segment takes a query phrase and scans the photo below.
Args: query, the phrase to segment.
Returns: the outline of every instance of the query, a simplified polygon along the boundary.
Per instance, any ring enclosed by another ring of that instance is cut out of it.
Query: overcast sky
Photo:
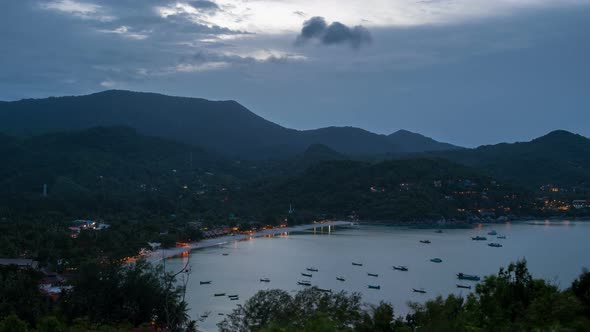
[[[86,94],[108,89],[125,89],[213,99],[234,99],[260,115],[284,126],[300,129],[350,125],[385,134],[401,129],[416,131],[436,139],[466,146],[532,139],[555,129],[566,129],[590,137],[590,0],[200,0],[186,1],[146,0],[8,0],[0,2],[0,100],[16,100],[20,98]]]

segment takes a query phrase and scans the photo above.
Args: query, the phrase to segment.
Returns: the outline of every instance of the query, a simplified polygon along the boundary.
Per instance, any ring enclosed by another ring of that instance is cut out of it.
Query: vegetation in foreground
[[[262,290],[225,318],[218,326],[221,332],[289,332],[342,331],[359,332],[416,331],[466,332],[479,331],[590,331],[590,272],[585,271],[564,291],[544,280],[536,279],[529,273],[525,261],[519,261],[499,271],[497,275],[488,276],[481,284],[477,285],[475,292],[464,298],[451,295],[445,298],[439,297],[422,304],[410,302],[410,313],[404,317],[395,315],[394,308],[389,304],[383,302],[376,306],[363,305],[361,297],[358,293],[325,293],[313,288],[301,291],[293,296],[283,290]]]
[[[36,271],[20,269],[14,266],[2,267],[0,271],[0,332],[17,331],[60,332],[97,331],[103,332],[129,331],[136,327],[143,328],[159,328],[168,331],[195,331],[196,323],[187,316],[187,304],[184,300],[184,284],[174,275],[143,261],[138,261],[133,264],[121,264],[98,262],[89,262],[82,265],[70,283],[71,289],[63,291],[57,300],[45,295],[39,289],[40,274]]]

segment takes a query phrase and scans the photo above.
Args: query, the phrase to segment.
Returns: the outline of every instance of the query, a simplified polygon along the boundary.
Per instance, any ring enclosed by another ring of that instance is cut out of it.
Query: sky
[[[590,0],[203,0],[181,1],[154,0],[7,0],[0,3],[0,100],[86,94],[109,89],[123,89],[220,100],[236,100],[258,115],[284,126],[299,129],[311,129],[328,126],[354,126],[385,135],[404,128],[439,140],[470,147],[501,142],[526,141],[557,129],[564,129],[590,137]]]

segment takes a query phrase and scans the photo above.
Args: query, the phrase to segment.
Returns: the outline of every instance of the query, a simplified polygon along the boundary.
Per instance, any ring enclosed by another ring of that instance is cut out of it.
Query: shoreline
[[[260,231],[247,235],[243,234],[239,234],[203,240],[189,243],[187,247],[177,247],[165,249],[160,249],[150,252],[147,256],[142,258],[150,263],[155,263],[167,258],[169,258],[180,255],[186,252],[190,252],[194,250],[218,246],[228,243],[254,238],[261,237],[268,235],[275,235],[286,232],[295,232],[302,231],[319,227],[346,226],[350,226],[354,223],[346,221],[333,221],[329,222],[326,222],[314,224],[309,224],[293,226]]]

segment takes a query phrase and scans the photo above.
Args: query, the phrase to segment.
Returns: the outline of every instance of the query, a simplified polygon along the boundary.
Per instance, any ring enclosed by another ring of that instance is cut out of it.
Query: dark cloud
[[[198,9],[207,10],[220,10],[220,8],[215,2],[204,0],[192,0],[194,1],[189,1],[189,4],[193,7]]]
[[[296,45],[301,45],[310,40],[315,39],[319,40],[323,45],[346,44],[350,44],[351,47],[358,48],[364,44],[368,44],[373,40],[368,29],[360,25],[351,28],[339,22],[332,22],[329,26],[323,17],[316,16],[304,22],[301,31],[296,40]]]

